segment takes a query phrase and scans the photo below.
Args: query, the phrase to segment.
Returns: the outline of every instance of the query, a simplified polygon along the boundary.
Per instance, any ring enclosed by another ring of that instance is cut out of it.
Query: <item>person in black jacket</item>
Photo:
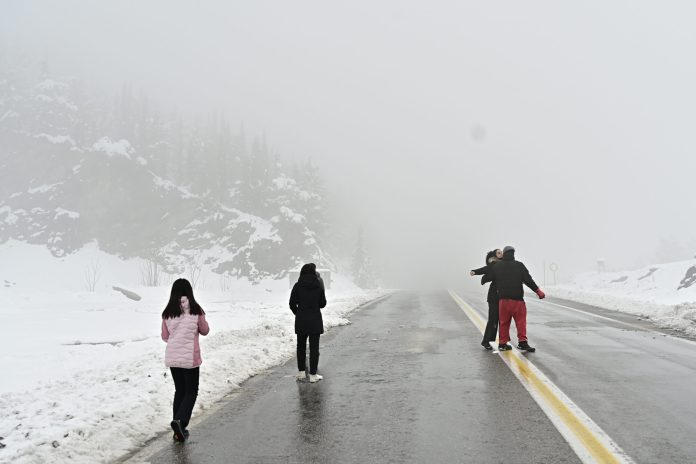
[[[327,304],[323,282],[316,270],[316,264],[308,263],[301,268],[300,277],[293,287],[289,302],[290,308],[295,316],[295,332],[297,336],[297,353],[298,371],[297,380],[302,380],[306,378],[306,346],[308,337],[310,344],[310,372],[309,381],[313,383],[321,380],[322,376],[317,374],[319,355],[319,342],[320,336],[324,331],[321,309]]]
[[[492,350],[491,342],[495,341],[498,329],[499,313],[499,301],[497,289],[495,283],[490,284],[487,298],[488,306],[488,319],[481,344],[486,350]],[[486,261],[486,266],[470,271],[470,276],[481,275],[485,276],[493,265],[502,258],[503,252],[499,249],[487,252],[485,263]],[[482,278],[481,284],[484,285],[485,283]]]
[[[523,285],[528,287],[537,294],[540,299],[545,298],[545,294],[534,281],[526,267],[522,262],[516,261],[514,257],[515,249],[511,246],[506,246],[503,250],[503,257],[501,261],[494,265],[484,277],[483,282],[491,282],[497,286],[499,301],[499,350],[508,350],[512,348],[507,344],[510,340],[509,332],[511,319],[515,320],[519,342],[518,349],[534,353],[535,348],[529,346],[526,331],[526,319],[527,309],[523,298],[524,294]]]

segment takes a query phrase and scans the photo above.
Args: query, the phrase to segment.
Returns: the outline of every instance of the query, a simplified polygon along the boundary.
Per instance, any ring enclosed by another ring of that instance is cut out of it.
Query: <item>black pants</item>
[[[482,344],[487,344],[491,342],[495,341],[498,329],[499,319],[499,301],[497,300],[488,302],[489,309],[488,314],[488,319],[486,327],[484,333],[483,337]]]
[[[298,371],[306,371],[306,346],[307,338],[309,338],[310,350],[310,374],[314,376],[317,372],[319,356],[319,344],[320,334],[314,334],[310,335],[304,334],[297,334],[297,351]]]
[[[180,420],[181,424],[184,429],[188,426],[198,393],[199,379],[199,367],[188,369],[171,367],[171,372],[175,387],[175,392],[173,406],[173,420]]]

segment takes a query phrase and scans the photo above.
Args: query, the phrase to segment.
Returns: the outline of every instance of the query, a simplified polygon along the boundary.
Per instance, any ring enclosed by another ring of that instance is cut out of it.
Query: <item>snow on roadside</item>
[[[607,309],[621,311],[652,320],[659,326],[677,330],[691,336],[696,336],[696,284],[693,277],[696,272],[696,260],[683,261],[649,266],[638,270],[606,273],[587,273],[576,276],[572,283],[555,286],[548,289],[549,295],[564,299],[583,303]]]
[[[137,303],[110,289],[106,282],[94,293],[79,289],[84,265],[99,259],[105,264],[114,257],[100,256],[96,250],[86,251],[87,255],[58,260],[30,246],[16,244],[0,247],[0,307],[0,324],[7,329],[0,341],[0,363],[4,368],[0,381],[0,436],[6,447],[0,450],[0,463],[82,462],[87,463],[109,462],[139,447],[168,427],[174,385],[163,363],[164,345],[160,338],[161,311],[168,298],[169,287],[151,288],[137,287],[125,277],[134,270],[124,261],[104,269],[104,274],[118,284],[143,296]],[[293,316],[287,307],[290,283],[286,279],[251,285],[245,281],[233,281],[228,291],[196,290],[196,295],[207,313],[211,328],[210,336],[200,338],[203,358],[200,391],[194,415],[199,414],[247,378],[288,359],[294,352]],[[380,295],[380,291],[364,292],[339,275],[334,275],[331,289],[327,290],[328,307],[323,311],[326,328],[347,324],[347,315],[358,306]],[[55,281],[48,279],[45,286],[21,266],[9,266],[6,257],[20,253],[33,259],[29,267],[45,266],[54,272]]]

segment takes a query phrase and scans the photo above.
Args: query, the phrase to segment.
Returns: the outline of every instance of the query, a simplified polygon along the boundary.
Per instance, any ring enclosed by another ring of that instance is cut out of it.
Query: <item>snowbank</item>
[[[136,448],[168,427],[174,385],[163,363],[164,344],[160,339],[161,312],[168,298],[169,287],[149,288],[139,286],[138,263],[119,260],[92,247],[61,259],[53,258],[45,248],[13,242],[0,246],[0,325],[5,329],[0,341],[0,365],[4,366],[0,384],[0,436],[6,447],[0,450],[0,463],[84,462],[88,463],[109,462]],[[293,316],[287,307],[289,292],[288,279],[251,285],[246,281],[226,281],[226,290],[210,289],[196,290],[196,296],[207,313],[212,332],[201,340],[203,359],[199,397],[194,415],[206,409],[248,377],[288,359],[294,352]],[[327,290],[328,305],[323,314],[326,328],[349,323],[345,316],[358,306],[378,296],[380,292],[366,293],[339,275],[334,275],[331,289]],[[97,262],[100,274],[94,293],[85,289],[85,276]],[[141,301],[134,301],[110,288],[114,284],[141,295]]]
[[[608,309],[621,311],[651,319],[661,327],[679,330],[691,336],[696,336],[696,259],[655,265],[632,271],[604,273],[587,273],[576,276],[572,283],[549,288],[549,295]]]

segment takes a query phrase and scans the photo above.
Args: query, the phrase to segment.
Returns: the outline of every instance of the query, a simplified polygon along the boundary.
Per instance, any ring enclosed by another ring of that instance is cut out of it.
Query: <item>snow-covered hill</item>
[[[626,312],[651,319],[662,326],[677,329],[696,336],[696,259],[653,265],[638,270],[606,273],[587,273],[578,275],[571,283],[549,288],[549,294],[557,297],[580,302],[604,308]]]
[[[50,78],[44,73],[35,79],[8,71],[0,74],[0,230],[0,244],[12,240],[44,245],[57,257],[73,253],[92,242],[110,255],[148,260],[172,272],[181,273],[192,267],[209,269],[229,277],[245,276],[253,280],[282,276],[299,262],[314,261],[323,266],[331,265],[321,247],[319,235],[323,226],[323,190],[315,168],[310,164],[292,169],[283,165],[261,139],[248,144],[243,131],[233,136],[223,120],[214,120],[205,126],[183,124],[180,118],[163,116],[147,99],[134,97],[125,89],[113,105],[92,97],[79,80]]]

